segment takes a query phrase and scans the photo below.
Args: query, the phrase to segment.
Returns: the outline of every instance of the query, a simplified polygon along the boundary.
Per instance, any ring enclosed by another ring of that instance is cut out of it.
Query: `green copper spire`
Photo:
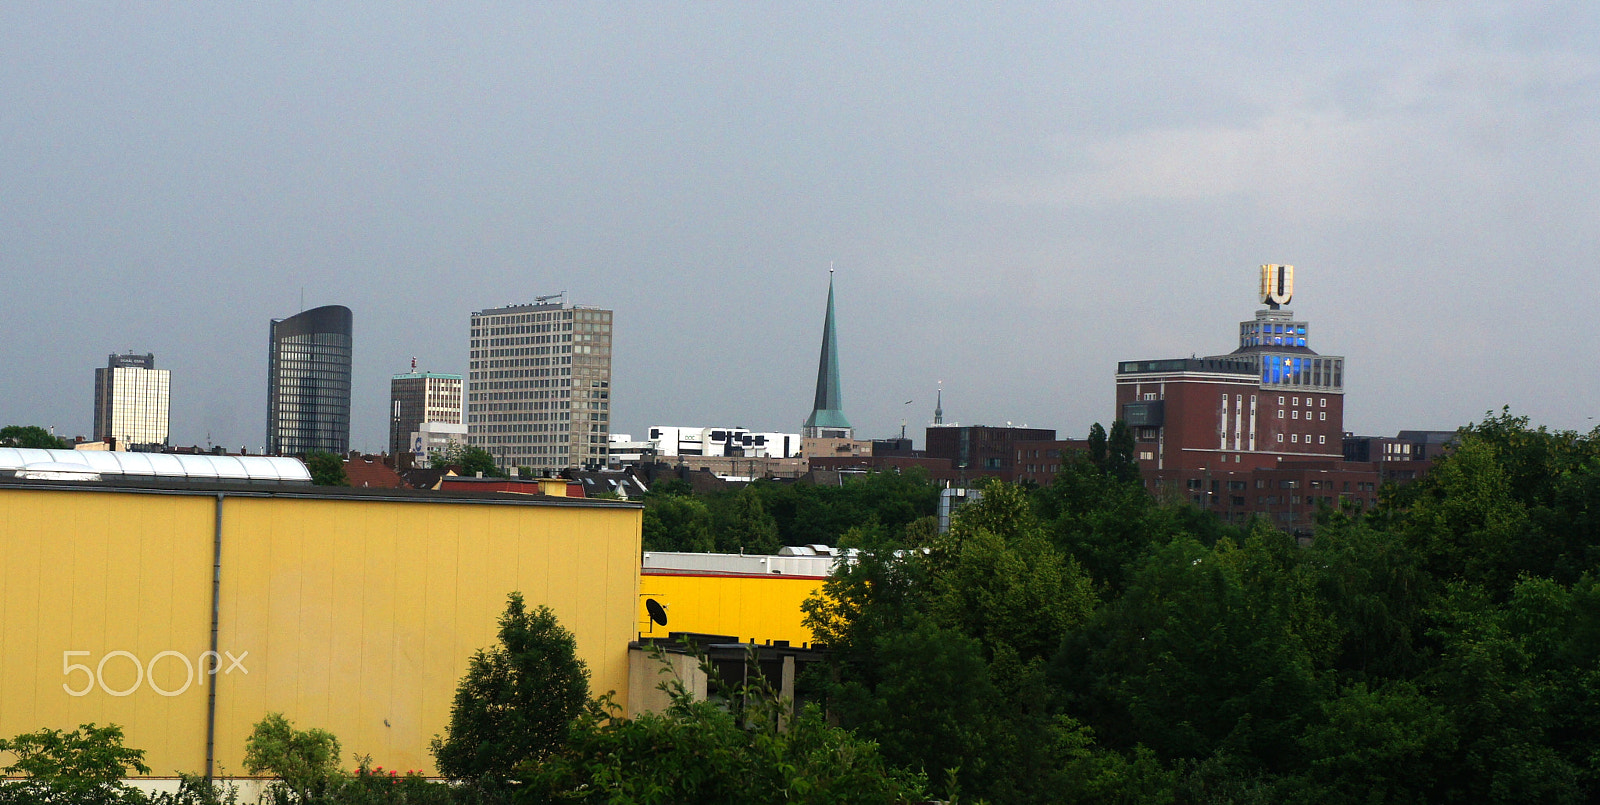
[[[842,399],[835,323],[832,272],[830,267],[830,280],[824,330],[818,369],[813,411],[804,423],[804,435],[811,437],[821,436],[823,429],[849,431],[852,427],[842,411]],[[852,435],[845,432],[844,437],[848,438]]]

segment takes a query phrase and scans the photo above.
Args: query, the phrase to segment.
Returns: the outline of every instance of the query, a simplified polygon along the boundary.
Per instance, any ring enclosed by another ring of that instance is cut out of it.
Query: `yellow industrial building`
[[[0,617],[0,737],[91,722],[122,725],[128,746],[144,749],[156,777],[187,773],[243,774],[243,746],[254,724],[269,712],[281,712],[303,728],[316,726],[339,736],[346,753],[365,753],[387,768],[434,770],[427,742],[445,730],[455,689],[473,652],[496,644],[496,622],[511,591],[521,591],[530,605],[548,605],[575,636],[595,694],[614,691],[625,708],[629,685],[629,644],[639,633],[641,508],[631,503],[492,493],[425,493],[217,483],[6,481],[0,483]]]
[[[783,641],[797,647],[807,645],[813,639],[811,630],[804,625],[801,605],[806,599],[820,594],[826,577],[690,573],[659,569],[644,569],[640,579],[640,632],[643,637],[662,636],[671,631],[733,636],[742,641],[761,644]],[[655,625],[643,607],[649,599],[659,603],[669,617],[666,626]]]

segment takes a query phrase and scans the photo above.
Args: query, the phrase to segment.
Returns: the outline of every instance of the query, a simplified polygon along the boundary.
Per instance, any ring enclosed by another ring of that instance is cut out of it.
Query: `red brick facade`
[[[1085,440],[1049,440],[1045,441],[1017,441],[1013,443],[1015,454],[1013,477],[1016,481],[1030,481],[1041,486],[1048,486],[1054,481],[1055,477],[1074,452],[1087,452],[1089,443]]]
[[[1259,514],[1283,529],[1307,535],[1313,530],[1315,517],[1320,507],[1361,512],[1376,504],[1378,490],[1384,480],[1376,463],[1345,462],[1341,460],[1286,459],[1272,466],[1241,469],[1151,470],[1144,474],[1146,485],[1154,495],[1170,500],[1184,500],[1214,513],[1227,522],[1241,523]]]
[[[1246,469],[1275,466],[1280,460],[1310,458],[1342,460],[1343,394],[1320,390],[1264,389],[1253,375],[1229,375],[1221,372],[1179,371],[1166,373],[1124,374],[1117,377],[1116,401],[1119,419],[1130,402],[1162,402],[1162,424],[1157,427],[1134,427],[1137,446],[1135,456],[1142,470]]]

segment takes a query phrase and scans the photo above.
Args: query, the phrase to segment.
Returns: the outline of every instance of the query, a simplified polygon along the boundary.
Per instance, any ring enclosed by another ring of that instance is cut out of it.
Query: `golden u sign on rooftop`
[[[1261,302],[1275,310],[1291,302],[1293,294],[1293,279],[1294,269],[1292,265],[1266,264],[1261,266]]]

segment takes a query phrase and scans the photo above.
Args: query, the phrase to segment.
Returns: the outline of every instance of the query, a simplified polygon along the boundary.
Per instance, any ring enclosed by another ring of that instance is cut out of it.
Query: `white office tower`
[[[472,314],[466,409],[469,442],[492,453],[498,466],[510,473],[525,465],[542,474],[572,467],[601,469],[607,462],[609,426],[612,333],[612,310],[543,302],[482,310]]]
[[[158,450],[166,446],[169,434],[170,371],[154,369],[154,354],[137,355],[131,353],[123,355],[110,354],[107,367],[95,369],[94,439],[114,438],[118,450]]]

